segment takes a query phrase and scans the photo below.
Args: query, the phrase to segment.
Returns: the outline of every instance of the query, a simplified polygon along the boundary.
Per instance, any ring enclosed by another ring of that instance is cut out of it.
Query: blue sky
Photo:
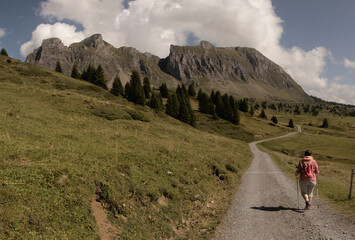
[[[253,47],[284,68],[302,87],[308,93],[326,100],[351,104],[355,105],[355,13],[355,1],[351,0],[247,0],[196,0],[192,1],[174,0],[136,0],[128,4],[128,0],[93,0],[89,1],[75,0],[49,0],[45,1],[35,0],[2,0],[0,6],[2,10],[0,17],[0,46],[6,49],[10,56],[24,61],[27,54],[40,45],[43,38],[60,37],[65,45],[78,41],[95,33],[101,33],[106,41],[117,47],[124,46],[133,46],[139,50],[153,53],[161,57],[167,56],[170,44],[182,45],[195,44],[201,40],[207,40],[219,46],[238,46]]]

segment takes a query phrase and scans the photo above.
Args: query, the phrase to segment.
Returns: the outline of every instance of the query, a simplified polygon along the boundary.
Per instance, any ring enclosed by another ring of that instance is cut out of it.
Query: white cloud
[[[351,61],[347,58],[345,58],[344,61],[344,66],[348,68],[352,68],[355,69],[355,62],[353,61]]]
[[[280,40],[283,32],[282,19],[277,16],[270,0],[208,0],[138,0],[130,1],[126,10],[124,6],[128,0],[48,0],[41,3],[41,16],[60,21],[64,19],[73,21],[83,26],[83,32],[76,32],[75,27],[59,23],[38,27],[33,33],[32,40],[24,44],[20,49],[24,56],[40,45],[43,39],[55,36],[60,37],[66,45],[95,33],[101,33],[106,41],[117,47],[124,46],[132,46],[141,51],[147,51],[164,58],[168,55],[170,44],[181,45],[187,44],[187,36],[191,33],[199,39],[212,42],[219,46],[242,46],[255,48],[285,69],[303,88],[312,89],[324,89],[330,84],[328,80],[320,76],[326,64],[325,60],[327,57],[331,58],[331,52],[323,47],[316,47],[308,52],[296,46],[288,49],[280,45]],[[52,31],[59,25],[65,34],[55,35]]]
[[[355,105],[355,84],[343,84],[336,82],[330,82],[326,88],[313,89],[308,91],[309,94],[313,95],[328,101],[334,101],[334,102],[350,104]]]
[[[5,29],[1,28],[0,29],[0,38],[4,37],[6,34],[6,33]]]
[[[22,56],[26,56],[33,51],[33,50],[41,45],[43,40],[48,38],[55,37],[60,38],[64,45],[68,45],[74,42],[77,42],[85,38],[86,34],[83,32],[76,32],[76,27],[74,26],[63,23],[56,23],[52,25],[48,24],[42,24],[38,25],[36,29],[33,31],[31,40],[23,44],[20,49]]]

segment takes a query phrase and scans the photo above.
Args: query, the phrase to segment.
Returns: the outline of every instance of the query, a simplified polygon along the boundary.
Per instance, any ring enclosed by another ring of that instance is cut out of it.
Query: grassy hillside
[[[329,123],[329,128],[320,128],[324,115],[321,117],[297,116],[293,116],[296,124],[302,125],[303,133],[290,138],[265,142],[261,145],[267,148],[275,160],[283,170],[287,172],[294,179],[295,166],[303,155],[305,149],[311,149],[320,169],[320,174],[318,178],[319,195],[335,207],[350,215],[355,216],[355,197],[354,193],[351,201],[348,200],[349,193],[351,168],[355,168],[355,117],[335,117],[327,116]],[[286,121],[291,116],[279,116],[280,119]]]
[[[282,133],[285,129],[268,125],[267,121],[242,119],[242,126],[235,127],[221,119],[213,130],[213,123],[205,115],[198,115],[198,127],[194,128],[169,117],[163,113],[153,111],[149,108],[136,106],[91,84],[9,58],[0,55],[0,239],[99,239],[99,231],[89,206],[95,193],[105,208],[110,221],[117,229],[121,238],[138,239],[157,239],[161,238],[186,239],[206,237],[212,232],[227,208],[239,183],[240,177],[249,165],[252,157],[246,142],[254,139]],[[259,126],[264,126],[263,135],[257,135]]]

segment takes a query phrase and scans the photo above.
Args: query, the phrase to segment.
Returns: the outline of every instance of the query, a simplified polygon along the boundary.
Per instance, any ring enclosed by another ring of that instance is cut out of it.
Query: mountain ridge
[[[54,69],[58,60],[65,74],[70,75],[72,67],[75,63],[81,72],[86,69],[89,64],[96,66],[101,65],[106,73],[109,88],[115,76],[118,75],[124,84],[128,81],[133,70],[137,70],[142,77],[148,77],[154,86],[158,86],[162,83],[167,83],[168,87],[173,88],[180,84],[192,84],[196,87],[208,92],[214,90],[218,90],[239,97],[281,100],[297,102],[313,102],[312,98],[306,94],[300,86],[279,66],[254,49],[241,47],[217,47],[206,41],[201,41],[200,46],[179,46],[171,45],[169,57],[161,58],[150,53],[143,53],[132,47],[124,47],[116,48],[104,41],[100,34],[95,34],[78,43],[74,43],[67,47],[57,38],[43,40],[42,45],[27,56],[26,62],[48,68]]]

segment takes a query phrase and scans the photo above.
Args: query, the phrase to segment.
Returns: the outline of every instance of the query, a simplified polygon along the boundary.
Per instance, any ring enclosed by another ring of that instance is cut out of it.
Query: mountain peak
[[[215,48],[215,46],[214,45],[207,41],[201,41],[200,44],[200,46],[204,48],[204,49],[208,49]]]
[[[98,48],[104,45],[105,45],[104,41],[101,34],[95,34],[83,40],[82,42],[85,46],[89,47]]]

